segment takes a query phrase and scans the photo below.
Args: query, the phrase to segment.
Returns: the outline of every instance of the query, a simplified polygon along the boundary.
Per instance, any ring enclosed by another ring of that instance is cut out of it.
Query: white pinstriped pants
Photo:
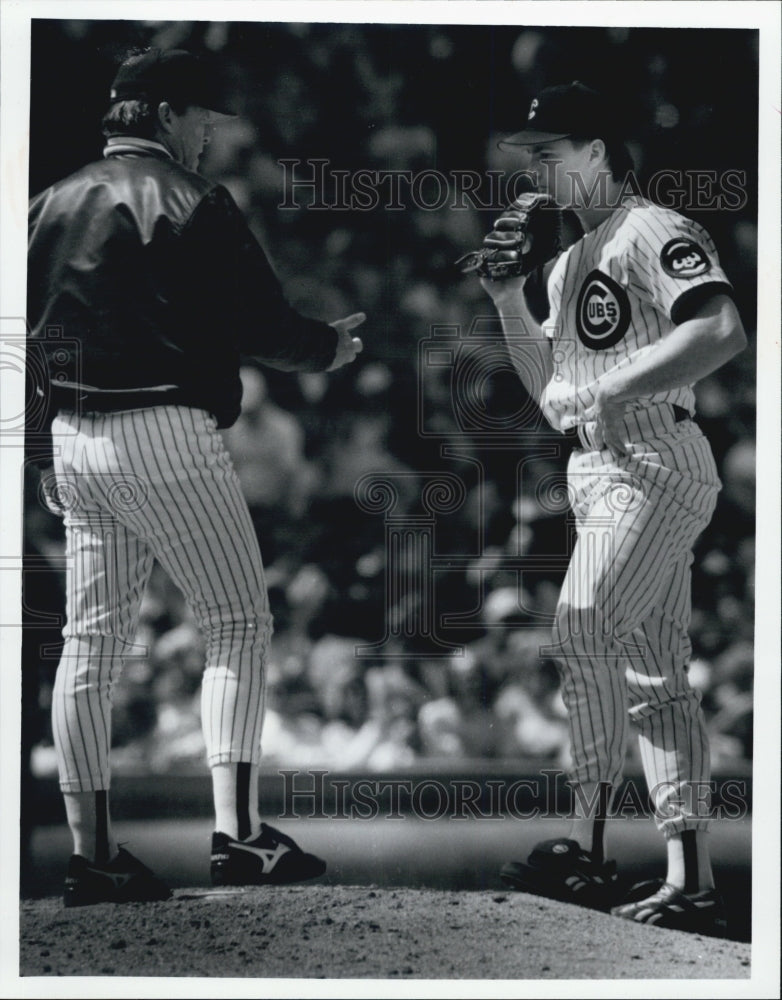
[[[573,451],[568,468],[569,497],[576,517],[577,539],[559,601],[551,653],[560,663],[563,697],[568,710],[574,781],[620,783],[629,721],[637,728],[642,761],[659,828],[667,838],[686,829],[706,828],[710,771],[709,748],[698,693],[691,688],[686,674],[692,648],[689,639],[692,545],[712,517],[720,484],[709,443],[693,422],[670,423],[658,437],[634,443],[629,458],[616,462],[607,451]]]
[[[49,504],[64,516],[67,564],[65,641],[53,692],[53,729],[62,791],[74,792],[108,789],[112,687],[120,675],[125,656],[144,653],[133,645],[141,601],[155,558],[184,594],[206,641],[206,662],[201,695],[202,720],[208,763],[259,762],[265,691],[264,667],[272,625],[259,546],[240,487],[214,418],[203,410],[180,406],[160,406],[146,409],[82,416],[61,411],[54,421],[56,491],[47,490]]]

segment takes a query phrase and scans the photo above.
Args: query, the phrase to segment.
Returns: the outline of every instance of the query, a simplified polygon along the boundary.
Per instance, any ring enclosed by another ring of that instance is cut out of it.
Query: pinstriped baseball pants
[[[666,837],[686,829],[706,828],[710,774],[709,747],[698,693],[690,687],[686,673],[692,649],[689,638],[692,545],[712,517],[720,484],[710,446],[696,425],[688,421],[668,426],[658,437],[632,443],[631,454],[617,462],[607,451],[573,451],[568,468],[569,497],[576,518],[577,538],[558,605],[551,654],[558,660],[569,719],[574,781],[619,783],[622,771],[629,721],[637,730],[642,762],[654,806],[657,825]]]
[[[61,411],[53,422],[56,486],[47,490],[49,505],[64,516],[67,564],[65,641],[53,692],[53,730],[62,790],[72,792],[108,789],[112,691],[126,657],[145,653],[134,642],[142,597],[155,558],[182,591],[207,644],[201,696],[202,722],[209,764],[259,761],[265,690],[264,668],[272,626],[260,551],[243,495],[214,418],[205,411],[181,406],[162,406],[147,409],[81,416]]]

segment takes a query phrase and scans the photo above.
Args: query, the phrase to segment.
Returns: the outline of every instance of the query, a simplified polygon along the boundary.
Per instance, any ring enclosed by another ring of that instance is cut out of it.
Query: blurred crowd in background
[[[403,194],[404,208],[312,210],[312,200],[333,201],[333,190],[291,189],[282,160],[299,159],[298,178],[313,177],[307,161],[327,160],[329,171],[515,171],[521,164],[495,146],[498,139],[522,126],[530,100],[542,86],[577,79],[613,92],[625,104],[632,155],[642,184],[658,170],[741,172],[743,203],[732,211],[680,206],[710,230],[734,289],[752,346],[697,388],[699,421],[712,443],[724,486],[713,522],[698,542],[693,570],[692,682],[702,693],[717,766],[724,770],[751,757],[755,538],[756,36],[750,31],[356,25],[38,21],[33,25],[30,194],[100,154],[99,122],[115,65],[133,46],[185,47],[219,56],[240,118],[219,128],[202,163],[202,172],[228,186],[274,263],[292,304],[326,321],[363,309],[365,349],[356,364],[336,374],[281,375],[249,363],[243,370],[243,415],[226,437],[258,531],[276,625],[267,679],[268,709],[262,745],[267,764],[379,770],[402,768],[418,758],[527,757],[567,765],[567,729],[555,662],[544,653],[572,529],[562,498],[566,450],[537,418],[508,362],[490,305],[476,279],[462,277],[452,262],[479,243],[496,212],[465,205],[426,210]],[[148,654],[129,660],[114,694],[114,773],[203,769],[199,695],[203,644],[180,594],[156,567],[145,599],[138,641]],[[33,470],[26,480],[26,595],[30,626],[25,635],[25,738],[34,774],[55,773],[47,709],[56,659],[57,631],[39,613],[61,608],[62,527],[41,505]],[[422,346],[442,327],[457,348],[451,364],[431,365]],[[426,488],[439,477],[461,484],[448,507],[433,515]],[[357,500],[357,484],[374,474],[394,509]],[[535,560],[535,572],[517,570],[524,556]],[[502,448],[487,440],[501,427]]]

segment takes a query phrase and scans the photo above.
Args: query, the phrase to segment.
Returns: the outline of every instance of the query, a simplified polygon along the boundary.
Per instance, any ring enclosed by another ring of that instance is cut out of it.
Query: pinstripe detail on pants
[[[141,600],[155,558],[183,592],[206,642],[206,662],[202,688],[202,721],[209,763],[259,762],[265,691],[264,669],[272,626],[258,541],[233,468],[213,418],[204,411],[176,405],[131,411],[81,416],[60,411],[51,428],[59,454],[55,461],[58,495],[66,532],[67,572],[67,619],[63,652],[57,673],[53,699],[53,728],[63,791],[86,791],[108,788],[112,690],[126,657],[146,652],[134,644]]]
[[[564,699],[568,710],[574,781],[619,783],[622,771],[629,720],[637,730],[644,770],[655,804],[658,825],[665,835],[705,827],[708,802],[701,792],[710,778],[709,754],[699,694],[690,687],[686,674],[691,652],[689,637],[691,548],[712,516],[720,484],[709,444],[694,423],[683,422],[661,438],[634,443],[629,458],[616,462],[607,451],[574,451],[568,467],[568,481],[578,535],[558,605],[553,646],[546,652],[559,661]]]

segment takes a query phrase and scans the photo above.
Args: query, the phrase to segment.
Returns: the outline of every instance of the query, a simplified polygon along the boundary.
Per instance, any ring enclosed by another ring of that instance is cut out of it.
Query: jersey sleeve
[[[182,232],[183,249],[194,325],[203,325],[208,320],[214,330],[227,327],[232,330],[241,353],[282,371],[323,371],[333,362],[339,334],[328,323],[306,317],[290,306],[270,262],[227,189],[218,185],[203,197]]]
[[[637,209],[628,214],[627,237],[623,262],[629,289],[640,298],[648,302],[675,323],[685,322],[710,296],[720,293],[732,295],[733,289],[719,262],[717,251],[711,237],[700,225],[671,211],[650,207]]]

